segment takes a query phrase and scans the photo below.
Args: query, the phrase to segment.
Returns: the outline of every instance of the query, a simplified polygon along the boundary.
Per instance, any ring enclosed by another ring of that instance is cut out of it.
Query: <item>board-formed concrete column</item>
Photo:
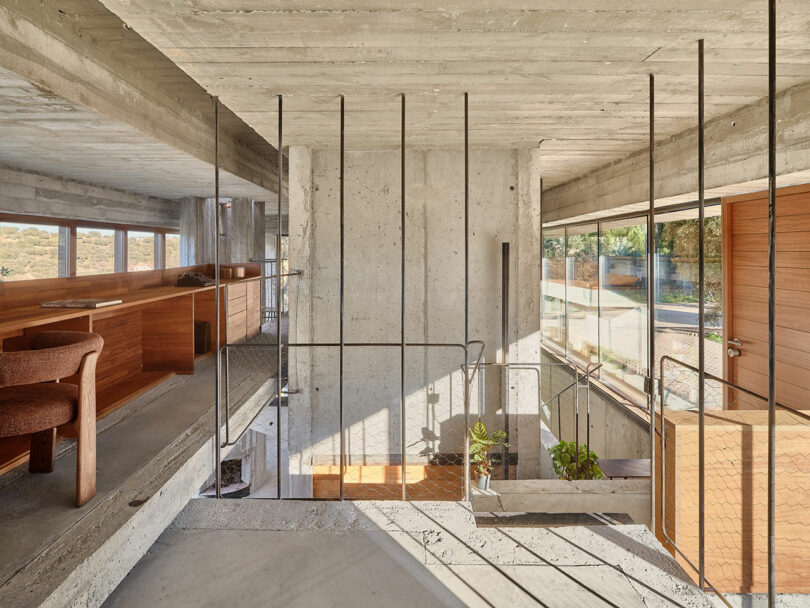
[[[214,200],[197,197],[187,197],[181,199],[180,218],[180,264],[184,266],[213,263],[214,259],[213,249],[214,227]]]
[[[290,267],[302,271],[296,280],[290,282],[289,341],[303,343],[313,341],[311,310],[311,302],[313,267],[311,256],[313,247],[312,236],[314,217],[312,202],[312,149],[291,146],[287,154],[290,161],[289,184],[289,204],[288,229],[290,237]],[[289,496],[307,498],[312,497],[312,441],[311,400],[312,396],[311,369],[314,354],[311,348],[290,348],[288,356],[289,382],[291,393],[288,398],[288,435],[290,483]]]
[[[478,149],[470,152],[470,338],[486,341],[485,361],[497,361],[500,348],[500,243],[513,244],[510,326],[511,361],[539,362],[539,241],[540,169],[537,151]],[[464,261],[463,152],[459,149],[411,149],[406,155],[406,341],[461,344],[464,338]],[[397,342],[399,338],[400,279],[400,224],[399,151],[351,150],[346,153],[345,186],[345,341]],[[291,297],[290,342],[335,342],[339,334],[339,154],[335,149],[311,150],[290,149],[290,254],[292,267],[303,270],[296,297]],[[464,445],[462,353],[455,348],[431,349],[408,347],[406,354],[406,461],[412,465],[461,457]],[[346,348],[344,413],[348,464],[397,464],[400,458],[399,350],[394,348]],[[335,464],[339,457],[337,348],[292,349],[290,371],[301,393],[290,396],[290,453],[295,496],[309,496],[312,483],[307,477],[309,464]],[[525,463],[520,466],[520,476],[539,474],[539,415],[535,374],[514,373],[510,402],[512,440]],[[487,388],[487,405],[479,413],[491,429],[504,426],[496,374]],[[476,391],[472,391],[471,418],[474,422],[480,411]]]

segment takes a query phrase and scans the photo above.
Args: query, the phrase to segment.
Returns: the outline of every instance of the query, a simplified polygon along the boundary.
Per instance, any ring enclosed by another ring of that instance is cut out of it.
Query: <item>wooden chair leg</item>
[[[57,431],[56,427],[48,430],[38,432],[31,434],[30,445],[29,472],[44,472],[48,473],[54,471],[55,450]]]
[[[96,409],[95,386],[95,369],[98,353],[85,354],[80,371],[78,415],[75,425],[77,438],[77,465],[76,488],[76,501],[77,507],[81,507],[95,495],[96,489]]]
[[[95,495],[96,489],[96,440],[95,419],[88,419],[83,426],[91,428],[77,428],[78,445],[77,450],[77,476],[76,481],[77,507],[81,507]]]

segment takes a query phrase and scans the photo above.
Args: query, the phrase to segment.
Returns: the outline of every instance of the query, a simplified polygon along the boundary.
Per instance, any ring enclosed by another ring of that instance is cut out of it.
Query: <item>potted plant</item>
[[[561,441],[549,450],[552,459],[552,463],[555,473],[565,480],[603,479],[605,476],[598,464],[598,456],[591,450],[587,450],[584,445],[579,445],[578,450],[575,442]]]
[[[496,430],[491,433],[488,432],[484,424],[479,420],[470,431],[471,435],[470,455],[473,468],[477,475],[478,487],[479,490],[489,490],[490,481],[492,469],[492,465],[488,453],[499,446],[504,446],[508,447],[509,444],[504,442],[507,436],[506,431],[500,430]]]

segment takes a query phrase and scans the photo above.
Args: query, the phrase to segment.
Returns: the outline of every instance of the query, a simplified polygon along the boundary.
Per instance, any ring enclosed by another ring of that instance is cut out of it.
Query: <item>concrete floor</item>
[[[192,501],[104,604],[108,608],[126,608],[140,606],[378,606],[382,607],[455,606],[639,607],[707,607],[711,604],[643,526],[578,526],[554,528],[498,527],[477,528],[469,504],[449,502],[366,502],[261,501],[197,499]]]

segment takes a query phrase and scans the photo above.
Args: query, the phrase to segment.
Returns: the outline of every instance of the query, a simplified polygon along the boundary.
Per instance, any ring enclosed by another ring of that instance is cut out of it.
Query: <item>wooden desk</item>
[[[11,351],[29,349],[33,336],[44,331],[63,330],[91,331],[103,336],[105,345],[96,367],[97,415],[103,417],[176,373],[192,374],[196,360],[213,352],[214,335],[209,353],[194,354],[194,321],[205,321],[216,327],[215,287],[177,287],[173,285],[179,271],[197,271],[212,275],[214,267],[198,266],[188,268],[81,277],[0,283],[0,302],[6,305],[0,311],[0,350]],[[238,342],[260,331],[260,276],[250,276],[244,279],[224,281],[221,296],[221,342]],[[29,437],[0,438],[0,474],[27,460]],[[122,304],[96,309],[63,309],[41,308],[40,302],[71,297],[114,297],[122,300]]]
[[[650,477],[650,459],[599,459],[598,464],[607,478],[612,479],[618,478],[631,479],[645,479]]]

